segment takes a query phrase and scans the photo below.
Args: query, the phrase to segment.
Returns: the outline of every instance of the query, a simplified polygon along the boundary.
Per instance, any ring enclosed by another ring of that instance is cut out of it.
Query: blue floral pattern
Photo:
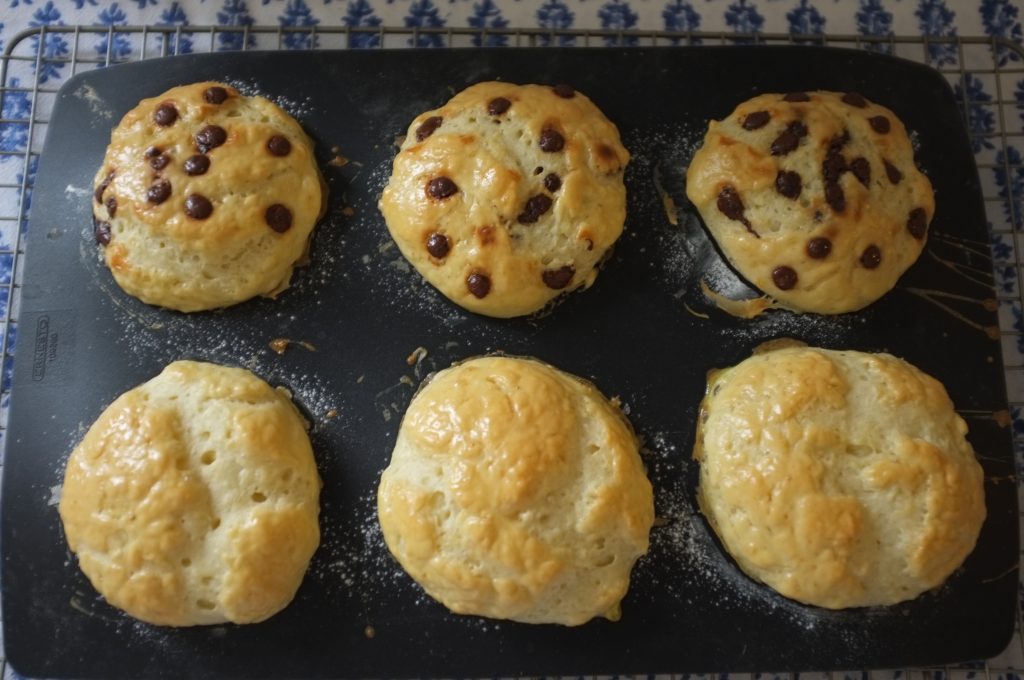
[[[893,16],[891,12],[886,11],[882,4],[882,0],[860,0],[860,8],[856,15],[857,30],[861,35],[873,37],[889,36],[892,32],[892,26]],[[868,43],[868,49],[887,53],[892,50],[888,43],[882,42],[880,43]]]
[[[919,27],[921,35],[945,37],[952,37],[957,35],[956,28],[954,23],[955,13],[948,8],[944,0],[920,0],[915,16],[919,19]],[[939,67],[954,64],[956,60],[956,46],[952,44],[930,44],[928,50],[929,58],[932,66]]]
[[[438,9],[431,0],[414,0],[409,8],[409,12],[404,19],[404,26],[411,28],[415,27],[424,28],[439,28],[445,25],[444,19],[440,17]],[[409,38],[409,44],[418,47],[444,47],[444,37],[436,34],[421,34],[414,38]]]
[[[352,0],[347,5],[346,12],[342,20],[343,25],[352,28],[373,28],[382,25],[382,19],[377,16],[371,3],[367,0]],[[351,33],[349,46],[355,48],[369,48],[380,47],[380,35],[367,33]]]
[[[984,149],[993,149],[994,145],[988,135],[995,131],[995,109],[988,104],[992,101],[992,96],[985,91],[983,83],[980,78],[972,74],[966,74],[963,87],[960,82],[954,85],[954,91],[958,99],[967,101],[967,126],[973,151],[977,153]]]
[[[508,27],[508,21],[503,17],[500,8],[491,0],[482,0],[473,4],[473,12],[467,21],[470,26],[477,29],[504,28]],[[472,40],[473,45],[479,47],[503,47],[507,45],[507,37],[503,35],[488,35],[484,38],[475,35]]]
[[[287,27],[308,27],[315,26],[320,23],[304,0],[288,0],[284,14],[278,18],[281,25]],[[287,32],[283,34],[282,43],[288,49],[313,49],[319,46],[319,40],[314,34],[303,32]]]

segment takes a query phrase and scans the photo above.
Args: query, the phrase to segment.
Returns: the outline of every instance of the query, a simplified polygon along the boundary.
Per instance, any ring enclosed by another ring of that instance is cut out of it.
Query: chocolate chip
[[[916,208],[909,213],[907,227],[912,236],[917,239],[923,239],[927,230],[927,215],[923,208]]]
[[[858,93],[851,92],[846,94],[842,97],[842,101],[847,104],[859,108],[863,108],[867,106],[867,102],[865,98]]]
[[[560,97],[569,99],[574,97],[575,93],[574,88],[569,85],[565,84],[557,84],[553,89],[554,93]]]
[[[147,191],[147,199],[150,203],[157,204],[161,204],[169,198],[172,192],[172,188],[170,182],[166,180],[161,180],[149,187]]]
[[[869,245],[864,251],[860,257],[860,261],[863,266],[868,269],[874,269],[878,267],[881,262],[882,255],[880,249],[875,245]]]
[[[170,162],[170,158],[165,154],[161,154],[155,156],[150,159],[149,163],[154,170],[159,171],[164,169]]]
[[[534,169],[533,173],[535,176],[543,173],[544,169],[544,168],[539,166]]]
[[[149,146],[144,153],[146,158],[152,158],[158,156],[162,154],[162,149],[158,147],[154,146]]]
[[[428,118],[416,128],[415,134],[417,141],[422,141],[431,136],[436,129],[439,128],[443,121],[443,118],[439,116],[433,116]]]
[[[831,252],[832,244],[828,238],[822,237],[816,237],[809,240],[806,245],[806,251],[809,257],[816,259],[822,259],[828,256]]]
[[[717,206],[720,212],[730,219],[740,221],[750,233],[760,238],[759,234],[754,230],[744,214],[744,206],[738,192],[730,185],[726,185],[720,192],[717,199]]]
[[[796,199],[800,196],[802,189],[802,179],[798,172],[790,171],[783,171],[778,172],[775,184],[776,188],[779,193],[785,197],[792,199]]]
[[[179,114],[173,103],[169,102],[165,102],[160,104],[154,112],[153,117],[154,121],[159,125],[164,127],[172,125],[177,119]]]
[[[201,220],[208,218],[213,213],[213,207],[211,202],[204,196],[197,194],[191,194],[186,198],[185,205],[185,212],[190,218]]]
[[[195,135],[195,143],[197,147],[201,152],[206,153],[211,150],[224,144],[227,139],[227,133],[221,126],[211,125],[205,127]]]
[[[903,176],[901,172],[887,160],[883,160],[883,162],[886,172],[888,178],[893,185],[898,184],[901,180]]]
[[[487,275],[473,271],[466,279],[467,288],[472,295],[479,299],[486,297],[490,291],[491,285],[490,279]]]
[[[775,156],[785,155],[796,149],[801,138],[807,135],[808,131],[805,125],[799,121],[795,121],[790,123],[787,127],[772,143],[770,149],[771,154]]]
[[[273,155],[279,157],[287,156],[291,150],[291,143],[287,138],[281,135],[273,135],[268,141],[266,145],[267,150]]]
[[[431,179],[428,183],[426,190],[429,197],[440,200],[448,198],[458,192],[458,187],[450,178],[442,176]]]
[[[833,210],[838,213],[842,213],[845,209],[845,196],[841,186],[837,183],[830,183],[825,185],[825,197],[826,201]]]
[[[442,259],[446,257],[450,249],[450,244],[449,239],[444,235],[433,231],[428,237],[426,241],[426,248],[429,254],[435,258]]]
[[[850,170],[857,179],[866,187],[869,185],[871,172],[870,165],[867,159],[863,157],[859,157],[850,162],[849,167]]]
[[[892,127],[888,118],[884,116],[874,116],[869,119],[869,123],[874,131],[881,134],[885,134],[889,132]]]
[[[542,281],[550,288],[556,290],[560,290],[566,287],[571,281],[575,272],[574,267],[569,264],[558,269],[546,270],[542,273]]]
[[[115,176],[115,172],[111,171],[107,175],[96,188],[94,194],[94,198],[97,203],[101,203],[103,199],[103,195]]]
[[[488,113],[493,116],[498,116],[503,114],[511,107],[511,101],[503,97],[498,97],[489,101],[487,107]]]
[[[546,128],[541,131],[539,145],[542,150],[546,152],[557,152],[562,150],[564,146],[564,137],[554,129]]]
[[[782,99],[787,102],[806,102],[810,101],[810,97],[807,93],[803,92],[796,92],[792,93],[788,93]]]
[[[187,174],[191,176],[196,176],[205,174],[210,166],[210,158],[202,154],[196,154],[187,159],[184,164],[184,169]]]
[[[109,244],[111,237],[111,226],[108,222],[102,221],[96,223],[94,229],[94,237],[97,243],[104,246]]]
[[[783,265],[775,268],[772,272],[772,279],[776,286],[781,290],[790,290],[795,286],[798,280],[797,273],[791,267]]]
[[[544,194],[538,194],[527,200],[522,213],[517,217],[517,221],[522,224],[531,224],[537,222],[540,216],[549,211],[553,203],[552,199],[548,196]]]
[[[116,214],[118,203],[116,197],[111,196],[106,199],[105,204],[108,214],[109,218],[114,218]]]
[[[553,193],[559,190],[562,184],[560,177],[555,173],[550,173],[543,179],[543,185],[548,191]]]
[[[272,230],[279,233],[283,233],[289,230],[292,225],[292,213],[286,206],[279,204],[273,204],[265,211],[265,220]]]
[[[203,97],[206,102],[217,105],[222,104],[228,97],[228,93],[225,88],[218,86],[212,86],[203,91]]]
[[[770,114],[766,111],[762,110],[751,113],[745,117],[741,124],[744,129],[750,131],[759,129],[768,123],[770,119]]]

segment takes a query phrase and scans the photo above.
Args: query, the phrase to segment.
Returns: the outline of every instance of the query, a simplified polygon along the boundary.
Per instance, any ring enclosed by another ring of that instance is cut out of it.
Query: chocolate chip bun
[[[421,114],[412,123],[394,163],[392,175],[379,203],[389,230],[404,255],[426,279],[452,301],[474,312],[496,317],[512,317],[534,313],[563,292],[591,285],[597,276],[596,267],[621,233],[625,216],[625,189],[622,176],[630,156],[620,141],[618,130],[586,96],[563,84],[555,87],[486,82],[465,89],[441,108]]]
[[[275,390],[247,370],[179,360],[151,380],[121,395],[103,412],[72,453],[67,465],[59,509],[68,543],[87,577],[108,602],[138,619],[158,625],[179,626],[260,622],[284,608],[293,598],[319,541],[318,515],[320,482],[304,421],[284,390]]]
[[[634,561],[646,552],[653,515],[652,491],[639,456],[637,441],[627,420],[593,385],[534,360],[488,357],[469,360],[437,374],[414,398],[402,422],[390,464],[383,473],[378,492],[378,513],[386,544],[405,570],[433,597],[455,612],[532,623],[582,624],[598,615],[617,620]]]
[[[93,206],[96,238],[115,280],[126,292],[148,303],[187,312],[230,306],[258,295],[273,297],[288,286],[293,267],[305,256],[313,227],[325,209],[326,190],[313,155],[313,145],[297,122],[275,104],[261,97],[247,97],[227,85],[205,82],[175,88],[138,104],[113,131],[104,161],[96,176]]]
[[[943,583],[973,549],[986,514],[983,472],[965,436],[967,429],[940,383],[893,355],[789,347],[758,354],[729,369],[712,374],[702,406],[695,455],[701,466],[699,497],[703,511],[731,555],[749,576],[800,602],[832,609],[891,604],[912,598]]]
[[[907,131],[893,112],[854,93],[813,92],[761,95],[739,105],[724,121],[711,121],[703,146],[695,155],[687,172],[687,193],[724,254],[741,275],[785,307],[798,311],[833,314],[859,310],[885,294],[921,253],[935,206],[930,181],[917,169]]]

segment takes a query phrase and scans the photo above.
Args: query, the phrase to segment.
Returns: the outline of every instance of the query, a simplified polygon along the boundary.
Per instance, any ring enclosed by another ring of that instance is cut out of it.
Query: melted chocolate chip
[[[213,207],[211,202],[204,196],[197,194],[191,194],[186,198],[185,205],[185,213],[191,218],[200,220],[208,218],[213,213]]]
[[[790,123],[787,127],[772,143],[770,149],[771,154],[775,156],[785,155],[796,149],[801,138],[807,135],[808,131],[805,125],[799,121],[795,121]]]
[[[273,135],[268,141],[266,145],[267,150],[273,155],[279,157],[287,156],[291,150],[291,143],[287,138],[281,135]]]
[[[546,286],[555,290],[560,290],[566,287],[571,281],[575,272],[574,267],[569,264],[558,269],[546,270],[542,273],[542,279]]]
[[[417,141],[422,141],[430,136],[439,128],[443,121],[443,118],[439,116],[433,116],[428,118],[416,128],[415,134]]]
[[[289,230],[292,225],[292,213],[286,206],[279,204],[273,204],[265,211],[265,220],[272,230],[279,233],[283,233]]]
[[[806,251],[809,257],[816,259],[822,259],[828,256],[831,252],[832,244],[828,238],[822,237],[816,237],[809,240],[806,245]]]
[[[203,91],[203,99],[208,103],[216,105],[222,104],[229,96],[227,91],[225,88],[218,86],[212,86]]]
[[[565,141],[563,136],[555,130],[550,128],[544,128],[540,134],[539,145],[542,150],[546,152],[557,152],[563,150]]]
[[[845,195],[841,187],[838,183],[825,184],[825,198],[827,203],[835,212],[840,213],[844,211],[846,206],[845,201]]]
[[[205,174],[210,166],[210,158],[201,154],[196,154],[187,159],[184,164],[184,171],[190,176],[196,176]]]
[[[489,277],[483,273],[473,272],[466,279],[467,288],[472,295],[479,299],[481,299],[487,296],[491,287],[491,282]]]
[[[149,187],[146,194],[148,202],[155,204],[161,204],[169,198],[172,192],[171,182],[165,180],[161,180]]]
[[[784,101],[789,102],[797,103],[798,102],[810,102],[810,97],[807,93],[803,92],[795,92],[786,94],[783,98]]]
[[[164,170],[170,162],[170,158],[165,154],[159,154],[150,159],[149,163],[152,168],[157,171]]]
[[[882,256],[881,250],[875,245],[869,245],[862,254],[860,258],[860,262],[866,269],[874,269],[878,267],[881,262]]]
[[[871,172],[870,165],[866,158],[862,157],[859,157],[850,162],[849,167],[850,170],[857,179],[866,187],[869,185]]]
[[[866,99],[858,93],[851,92],[846,94],[842,98],[843,102],[851,106],[858,108],[864,108],[868,105]]]
[[[766,111],[762,110],[751,113],[745,117],[741,124],[744,129],[750,131],[759,129],[767,124],[770,119],[770,114]]]
[[[888,178],[893,185],[898,184],[901,180],[903,176],[901,172],[887,160],[883,160],[883,162],[886,172]]]
[[[909,213],[907,224],[907,228],[913,237],[920,240],[924,238],[927,230],[927,215],[923,208],[916,208]]]
[[[522,224],[529,224],[536,223],[541,215],[549,211],[553,203],[552,199],[548,196],[544,194],[538,194],[527,200],[522,213],[517,217],[517,221]]]
[[[792,199],[797,199],[800,195],[802,191],[802,177],[796,172],[783,170],[778,173],[775,183],[776,189],[782,196]]]
[[[548,191],[553,193],[559,190],[562,184],[560,177],[555,173],[550,173],[543,179],[543,185]]]
[[[114,218],[116,214],[118,203],[116,197],[111,196],[106,199],[105,204],[108,214],[109,218]]]
[[[206,153],[211,150],[224,144],[227,139],[227,133],[221,126],[211,125],[205,127],[196,134],[194,140],[197,147],[201,152]]]
[[[112,181],[115,175],[111,170],[95,189],[94,198],[97,203],[102,203],[104,193]]]
[[[533,173],[535,176],[543,173],[544,169],[544,168],[539,166],[534,169]]]
[[[426,248],[429,254],[435,258],[442,259],[446,257],[450,249],[450,244],[449,239],[444,235],[433,231],[428,237],[426,241]]]
[[[869,123],[873,130],[878,133],[883,134],[890,132],[891,126],[889,119],[884,116],[874,116],[869,119]]]
[[[750,223],[744,215],[744,206],[738,192],[730,185],[726,185],[720,192],[717,199],[717,206],[720,212],[730,219],[741,222],[749,232],[760,238],[756,231],[754,231]]]
[[[146,158],[152,158],[158,156],[162,154],[162,149],[158,147],[154,146],[149,146],[144,153]]]
[[[798,278],[796,271],[788,266],[783,265],[775,268],[772,272],[772,279],[775,285],[781,290],[790,290],[796,285]]]
[[[487,110],[490,116],[498,116],[503,114],[511,107],[511,101],[503,97],[498,97],[488,101]]]
[[[111,226],[108,222],[102,221],[96,223],[94,229],[94,237],[97,243],[104,246],[109,244],[111,237]]]
[[[178,117],[178,111],[172,102],[164,102],[158,106],[153,115],[153,120],[159,125],[165,127],[174,124]]]
[[[560,97],[569,99],[575,97],[575,91],[573,87],[569,85],[565,84],[557,84],[553,89],[555,94]]]
[[[440,200],[446,199],[458,192],[458,186],[448,177],[441,176],[431,179],[427,185],[426,191],[429,197]]]

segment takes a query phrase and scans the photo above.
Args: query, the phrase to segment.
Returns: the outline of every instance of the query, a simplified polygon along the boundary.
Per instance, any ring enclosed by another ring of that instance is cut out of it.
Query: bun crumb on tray
[[[763,352],[711,375],[702,405],[694,455],[700,464],[699,500],[703,511],[729,553],[749,576],[800,602],[832,609],[894,604],[941,585],[973,550],[986,515],[983,472],[966,437],[967,429],[941,384],[915,367],[891,355],[792,347]]]
[[[441,108],[421,114],[411,123],[379,205],[389,230],[404,256],[428,282],[457,304],[473,312],[495,317],[515,317],[538,311],[562,293],[591,286],[597,275],[597,267],[622,232],[625,216],[623,172],[630,158],[615,127],[585,95],[566,85],[550,86],[484,82],[463,90]]]
[[[283,389],[274,389],[247,370],[189,361],[171,363],[155,378],[121,395],[102,413],[69,457],[59,509],[67,540],[84,573],[108,602],[136,618],[157,625],[178,626],[260,622],[284,608],[293,599],[319,541],[319,479],[305,422]]]
[[[226,307],[256,296],[274,297],[288,286],[294,266],[306,256],[311,232],[326,207],[326,188],[313,156],[313,143],[293,118],[267,98],[243,95],[233,88],[212,81],[177,87],[138,104],[113,130],[109,147],[94,182],[93,207],[96,240],[103,248],[103,257],[116,282],[127,293],[147,303],[186,312]]]
[[[471,359],[439,373],[416,394],[402,421],[390,464],[382,476],[378,492],[378,513],[386,544],[405,570],[432,596],[454,612],[532,623],[582,624],[599,615],[616,620],[635,560],[646,552],[654,514],[652,490],[639,456],[637,440],[626,418],[593,385],[538,361],[503,357]]]
[[[931,184],[915,165],[914,151],[903,124],[893,112],[854,93],[802,92],[761,95],[741,104],[723,121],[711,121],[703,145],[693,157],[687,173],[687,194],[727,259],[745,279],[786,307],[798,311],[834,314],[859,310],[888,292],[922,252],[935,207]]]

